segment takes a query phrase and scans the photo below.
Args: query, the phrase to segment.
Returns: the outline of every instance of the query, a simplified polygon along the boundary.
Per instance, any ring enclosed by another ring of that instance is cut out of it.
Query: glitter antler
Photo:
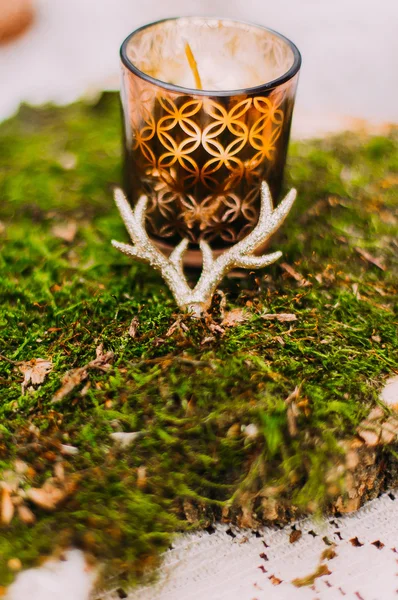
[[[169,287],[179,307],[190,312],[195,317],[201,317],[209,307],[216,288],[226,274],[234,268],[258,269],[271,264],[280,258],[283,253],[279,251],[256,257],[253,252],[261,249],[269,238],[282,224],[289,212],[296,197],[296,190],[292,189],[278,206],[274,209],[269,187],[264,180],[261,187],[261,208],[258,222],[253,231],[242,240],[215,258],[209,244],[204,240],[199,241],[203,259],[202,274],[193,289],[189,286],[183,270],[183,256],[188,246],[189,240],[183,239],[167,259],[147,234],[145,227],[145,214],[148,198],[142,195],[133,211],[120,188],[115,190],[115,201],[134,245],[129,245],[112,240],[113,246],[128,255],[148,263],[162,274],[163,278]]]

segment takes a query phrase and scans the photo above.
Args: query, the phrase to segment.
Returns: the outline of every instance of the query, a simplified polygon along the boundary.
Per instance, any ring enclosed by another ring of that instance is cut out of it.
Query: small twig
[[[287,313],[268,313],[266,314],[260,314],[260,318],[267,320],[276,320],[280,322],[290,322],[298,320],[295,314]]]
[[[291,437],[296,437],[298,433],[297,420],[296,420],[299,413],[295,400],[299,397],[300,391],[300,386],[296,386],[292,393],[285,399],[285,403],[287,407],[287,416],[288,430]]]
[[[385,271],[386,267],[381,260],[374,257],[369,253],[365,250],[359,247],[355,247],[355,251],[362,256],[365,260],[374,265],[383,271]]]
[[[0,355],[0,359],[9,362],[10,364],[17,365],[21,363],[21,361],[16,361],[12,360],[1,354]]]
[[[178,362],[192,366],[199,367],[209,367],[215,370],[216,368],[214,364],[210,362],[206,361],[196,360],[185,357],[176,356],[174,359],[177,363]]]
[[[132,366],[137,367],[153,364],[159,364],[165,361],[171,360],[173,361],[192,366],[201,367],[209,367],[215,369],[215,365],[210,362],[206,361],[197,360],[182,356],[172,354],[168,354],[164,356],[148,359],[144,359],[140,361],[133,362],[132,360],[127,363]]]
[[[169,354],[159,357],[144,359],[143,359],[139,361],[127,361],[130,366],[136,367],[145,366],[143,365],[157,364],[171,359],[174,358],[174,354]]]
[[[307,287],[312,285],[311,282],[306,279],[292,267],[292,266],[285,262],[284,262],[279,265],[286,271],[286,272],[298,282],[301,287]]]

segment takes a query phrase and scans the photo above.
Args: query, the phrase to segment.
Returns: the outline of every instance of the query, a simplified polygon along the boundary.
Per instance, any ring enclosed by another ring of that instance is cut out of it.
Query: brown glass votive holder
[[[186,237],[192,242],[192,249],[186,253],[186,264],[201,264],[200,252],[194,248],[202,237],[209,242],[214,250],[227,248],[247,235],[256,224],[259,214],[261,180],[267,180],[276,203],[281,190],[301,58],[297,47],[282,35],[263,27],[226,19],[186,17],[156,22],[138,29],[127,38],[121,48],[122,70],[122,100],[124,123],[124,163],[125,191],[133,206],[142,193],[148,194],[147,227],[150,235],[162,248],[170,250]]]

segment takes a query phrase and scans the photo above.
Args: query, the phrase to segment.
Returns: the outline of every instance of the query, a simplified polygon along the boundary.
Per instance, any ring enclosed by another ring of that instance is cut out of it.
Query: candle
[[[125,185],[129,200],[133,205],[144,191],[150,199],[147,215],[148,232],[161,244],[172,247],[186,236],[195,246],[202,237],[212,243],[213,248],[224,248],[240,240],[251,231],[257,222],[260,203],[259,191],[262,179],[267,181],[275,199],[280,194],[301,57],[294,44],[279,34],[262,27],[225,19],[197,18],[166,19],[143,27],[127,37],[121,48],[122,68],[122,95],[125,147]]]

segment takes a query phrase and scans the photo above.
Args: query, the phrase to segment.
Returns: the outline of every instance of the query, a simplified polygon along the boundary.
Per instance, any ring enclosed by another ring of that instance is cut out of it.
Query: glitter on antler
[[[261,249],[274,232],[280,227],[288,214],[296,197],[296,190],[292,189],[278,206],[274,209],[269,187],[264,180],[261,187],[261,207],[258,223],[250,234],[215,258],[209,244],[204,240],[199,241],[203,259],[201,276],[193,289],[189,286],[183,270],[183,256],[188,246],[188,239],[183,239],[167,259],[149,237],[145,228],[145,214],[148,198],[141,195],[133,211],[120,188],[115,190],[115,201],[134,245],[129,245],[112,240],[113,246],[125,254],[147,263],[159,271],[172,292],[178,306],[198,318],[204,315],[211,303],[212,297],[223,277],[234,268],[244,268],[253,269],[262,268],[273,263],[283,255],[280,251],[255,257],[254,252]]]

